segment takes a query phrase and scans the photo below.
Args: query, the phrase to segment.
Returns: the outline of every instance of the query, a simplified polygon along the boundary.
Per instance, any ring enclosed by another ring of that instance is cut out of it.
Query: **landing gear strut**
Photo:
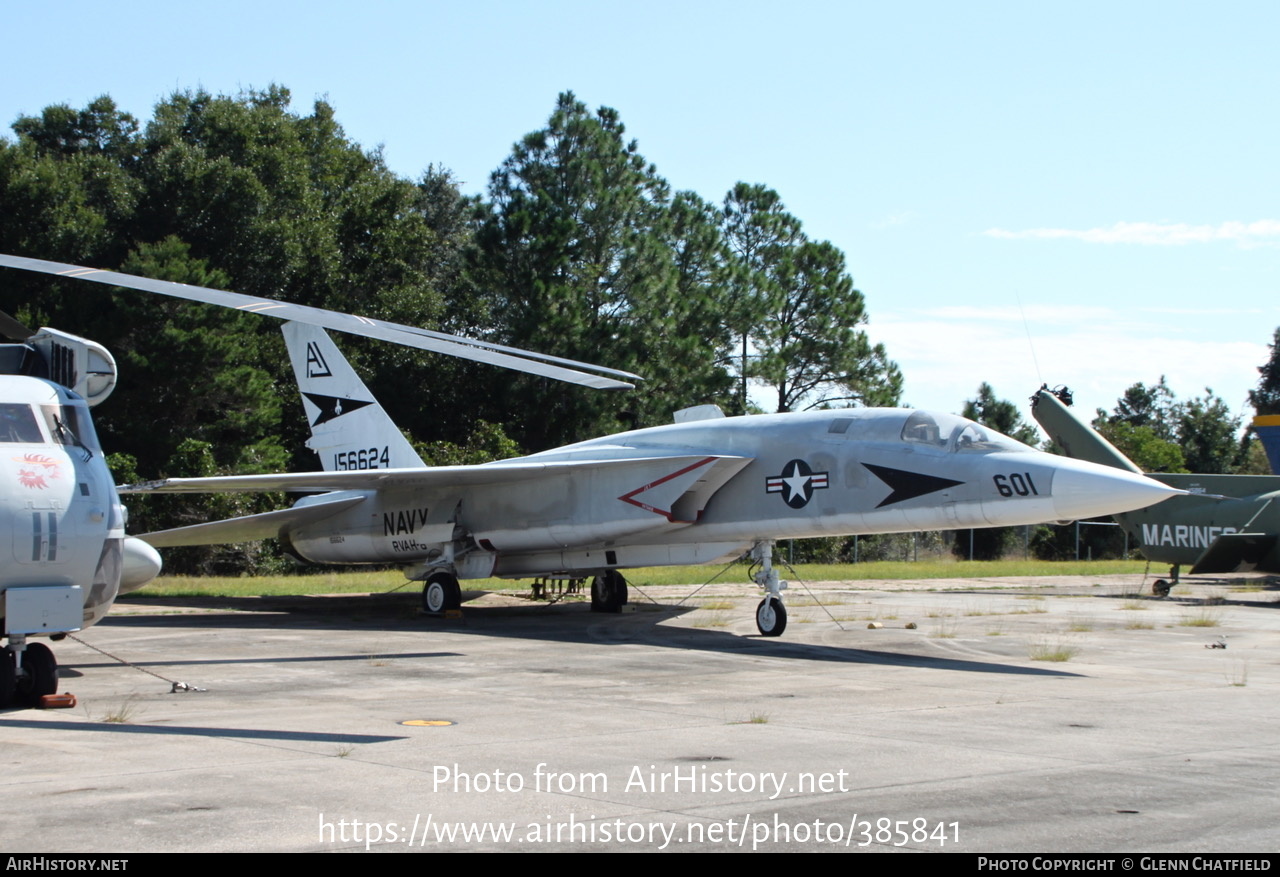
[[[440,571],[431,574],[425,582],[422,595],[422,603],[424,611],[433,615],[442,615],[449,611],[459,610],[461,606],[461,589],[457,578],[450,572]]]
[[[755,582],[767,592],[757,608],[756,617],[758,630],[762,636],[771,637],[780,636],[785,630],[787,623],[787,616],[780,592],[786,587],[786,583],[780,580],[777,570],[772,565],[773,541],[761,540],[752,547],[752,559],[760,565],[754,576]]]
[[[614,613],[621,612],[622,606],[628,602],[628,590],[626,580],[618,570],[610,569],[596,576],[593,580],[591,590],[591,612]]]

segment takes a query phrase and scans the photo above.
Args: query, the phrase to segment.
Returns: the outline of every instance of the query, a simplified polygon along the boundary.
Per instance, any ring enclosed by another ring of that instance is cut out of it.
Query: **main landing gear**
[[[16,704],[32,706],[38,705],[43,696],[57,693],[58,680],[56,660],[51,650],[42,643],[26,643],[25,638],[11,635],[11,644],[0,650],[0,709]]]
[[[1171,589],[1179,583],[1180,573],[1180,565],[1176,564],[1170,568],[1170,574],[1171,582],[1164,579],[1159,579],[1154,582],[1152,588],[1153,594],[1158,597],[1163,598],[1169,596]]]
[[[616,569],[610,569],[602,572],[593,579],[591,590],[591,612],[614,613],[621,612],[622,608],[628,601],[628,590],[626,581],[622,574]]]
[[[756,616],[758,630],[762,636],[771,637],[780,636],[785,630],[787,623],[787,615],[780,592],[786,587],[786,583],[780,580],[777,570],[772,565],[773,541],[761,540],[752,547],[751,558],[760,566],[754,576],[755,582],[766,591],[765,596],[757,607]]]
[[[425,612],[434,615],[443,615],[450,611],[455,611],[461,609],[461,589],[458,579],[451,573],[444,571],[437,571],[428,576],[424,585],[422,595],[422,605]]]

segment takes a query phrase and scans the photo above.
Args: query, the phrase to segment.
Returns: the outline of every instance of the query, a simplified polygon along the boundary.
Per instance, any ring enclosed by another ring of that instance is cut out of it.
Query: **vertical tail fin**
[[[306,445],[319,455],[324,470],[408,468],[425,468],[425,464],[369,391],[322,328],[295,322],[286,322],[281,327],[313,435]]]

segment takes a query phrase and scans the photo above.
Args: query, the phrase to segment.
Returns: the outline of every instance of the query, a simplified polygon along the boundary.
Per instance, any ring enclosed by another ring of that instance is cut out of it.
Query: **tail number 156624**
[[[334,453],[334,470],[365,470],[385,468],[390,468],[389,455],[389,447],[385,446],[381,448],[373,448]]]

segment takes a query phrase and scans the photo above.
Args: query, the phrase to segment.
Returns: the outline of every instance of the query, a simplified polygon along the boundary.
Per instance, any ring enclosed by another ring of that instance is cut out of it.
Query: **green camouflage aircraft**
[[[1182,566],[1189,566],[1192,575],[1255,571],[1280,573],[1280,475],[1220,475],[1149,473],[1149,477],[1187,492],[1155,506],[1113,516],[1151,562],[1171,564],[1170,576],[1176,584]],[[1066,456],[1138,473],[1140,469],[1069,408],[1072,394],[1064,387],[1051,391],[1046,384],[1032,396],[1032,415]],[[1163,578],[1154,583],[1153,592],[1164,597],[1172,586]]]

